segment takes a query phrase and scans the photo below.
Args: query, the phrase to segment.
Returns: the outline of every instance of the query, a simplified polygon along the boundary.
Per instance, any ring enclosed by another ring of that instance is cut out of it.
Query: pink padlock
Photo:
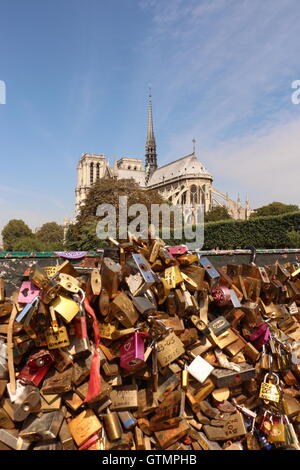
[[[261,323],[249,337],[249,339],[258,350],[262,349],[262,346],[268,342],[270,338],[270,332],[269,327],[267,323]]]
[[[168,252],[172,255],[181,255],[187,253],[188,249],[189,248],[185,245],[179,245],[175,246],[171,246],[167,247]]]
[[[40,289],[30,281],[23,281],[20,288],[18,299],[18,303],[25,304],[33,303],[32,302],[38,295],[40,293]]]
[[[125,340],[120,349],[120,366],[127,370],[133,370],[143,362],[144,362],[144,339],[147,334],[140,332],[134,332],[129,338]]]

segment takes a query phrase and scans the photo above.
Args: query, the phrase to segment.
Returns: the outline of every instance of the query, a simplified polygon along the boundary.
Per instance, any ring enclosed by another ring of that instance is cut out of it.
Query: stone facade
[[[76,207],[76,215],[78,214],[80,207],[84,202],[88,191],[95,181],[104,177],[117,178],[133,178],[144,189],[156,189],[162,194],[163,198],[170,201],[174,204],[203,204],[206,213],[215,206],[224,206],[234,219],[247,219],[251,212],[250,203],[247,199],[243,207],[239,198],[235,201],[229,198],[228,194],[224,194],[212,187],[213,178],[201,162],[196,154],[195,150],[190,154],[157,168],[157,160],[156,145],[153,128],[152,103],[150,95],[148,113],[148,124],[145,159],[145,169],[142,159],[124,157],[115,161],[113,167],[110,167],[108,159],[103,154],[92,154],[86,153],[82,155],[77,166]]]

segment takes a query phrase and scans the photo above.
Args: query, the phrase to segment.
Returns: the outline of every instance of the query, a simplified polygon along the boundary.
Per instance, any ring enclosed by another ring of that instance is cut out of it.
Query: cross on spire
[[[193,154],[195,154],[195,146],[196,142],[195,138],[192,139],[193,145]]]

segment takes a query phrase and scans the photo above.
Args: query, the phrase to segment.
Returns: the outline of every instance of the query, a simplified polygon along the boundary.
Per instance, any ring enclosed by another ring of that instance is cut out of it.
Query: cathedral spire
[[[151,90],[149,91],[148,114],[148,120],[147,137],[145,151],[146,149],[145,155],[146,177],[146,183],[148,181],[153,172],[157,169],[157,160],[156,145],[153,127],[152,101]]]

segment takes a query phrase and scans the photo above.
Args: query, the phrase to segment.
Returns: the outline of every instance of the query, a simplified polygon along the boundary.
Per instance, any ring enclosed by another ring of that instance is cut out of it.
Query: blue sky
[[[253,207],[276,200],[300,205],[299,177],[300,169],[300,105],[291,104],[291,82],[300,78],[299,40],[300,10],[298,0],[166,0],[51,0],[0,0],[0,79],[6,82],[6,105],[0,105],[0,144],[1,166],[0,197],[0,229],[10,218],[23,218],[33,229],[50,220],[63,221],[63,216],[73,216],[76,166],[81,154],[86,152],[103,153],[112,161],[123,156],[143,158],[147,120],[147,101],[148,85],[152,86],[155,131],[160,165],[191,152],[194,137],[200,160],[214,176],[214,186],[236,199],[238,192],[243,200],[247,194]]]

